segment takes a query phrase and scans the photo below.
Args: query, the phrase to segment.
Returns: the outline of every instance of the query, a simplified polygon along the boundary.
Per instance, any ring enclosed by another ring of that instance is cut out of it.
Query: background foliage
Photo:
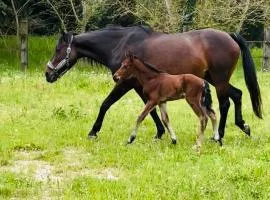
[[[18,20],[25,18],[29,19],[30,25],[30,30],[32,34],[45,35],[57,33],[61,28],[63,29],[81,32],[91,29],[92,30],[99,29],[109,24],[116,24],[126,26],[137,24],[147,24],[159,31],[172,32],[177,32],[182,31],[183,25],[188,24],[190,29],[194,29],[206,27],[211,27],[227,31],[236,31],[241,32],[250,40],[261,39],[262,35],[263,25],[269,25],[270,11],[270,2],[266,0],[234,0],[230,1],[216,0],[155,0],[117,0],[113,1],[109,0],[94,0],[90,1],[84,0],[15,0],[0,0],[0,26],[1,34],[15,34],[19,28],[16,24],[16,17]]]

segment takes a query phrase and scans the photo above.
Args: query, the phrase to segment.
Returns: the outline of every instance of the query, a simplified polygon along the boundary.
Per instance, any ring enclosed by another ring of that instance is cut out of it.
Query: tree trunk
[[[186,3],[186,4],[183,14],[183,21],[182,25],[183,23],[182,31],[185,32],[189,30],[189,26],[193,23],[193,17],[195,12],[196,4],[196,0],[187,0]]]
[[[165,3],[166,7],[169,17],[170,25],[173,25],[174,24],[173,15],[171,9],[171,1],[169,0],[165,0]]]
[[[17,44],[18,47],[19,43],[19,27],[20,29],[19,25],[19,21],[16,9],[14,3],[14,2],[15,1],[11,0],[12,8],[13,10],[16,23],[16,30]]]

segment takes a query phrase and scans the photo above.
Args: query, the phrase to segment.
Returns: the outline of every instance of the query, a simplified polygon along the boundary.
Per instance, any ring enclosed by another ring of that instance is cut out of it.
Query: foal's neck
[[[156,71],[152,70],[154,69],[149,68],[146,66],[145,65],[145,64],[140,61],[136,59],[135,63],[134,64],[135,71],[135,75],[137,79],[140,83],[142,86],[151,80],[155,78],[160,75],[160,73]]]

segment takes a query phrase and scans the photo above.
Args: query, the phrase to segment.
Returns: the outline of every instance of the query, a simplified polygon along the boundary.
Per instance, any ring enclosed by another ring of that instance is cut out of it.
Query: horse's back
[[[239,56],[239,47],[231,37],[225,32],[212,29],[203,29],[183,33],[171,34],[160,34],[151,36],[145,40],[144,45],[145,43],[144,57],[147,61],[154,64],[159,68],[166,71],[171,74],[177,74],[190,73],[200,77],[204,77],[204,73],[211,68],[216,67],[220,67],[229,68],[234,66]],[[222,70],[226,71],[226,69],[217,69]]]

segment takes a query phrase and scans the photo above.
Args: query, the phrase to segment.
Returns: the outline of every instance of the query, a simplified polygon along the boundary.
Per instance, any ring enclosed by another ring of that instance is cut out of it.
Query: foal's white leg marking
[[[209,112],[208,115],[210,117],[212,125],[213,131],[213,136],[214,140],[218,141],[220,139],[219,135],[217,122],[215,114],[213,112]]]
[[[175,143],[177,138],[176,135],[169,122],[169,120],[166,108],[166,103],[161,103],[159,106],[160,108],[162,120],[165,126],[170,134],[171,138],[173,143]]]
[[[206,128],[207,122],[208,118],[207,120],[207,116],[206,114],[204,115],[199,117],[200,123],[199,129],[198,131],[197,138],[195,146],[196,151],[197,150],[199,150],[202,144],[204,136],[204,132]]]

